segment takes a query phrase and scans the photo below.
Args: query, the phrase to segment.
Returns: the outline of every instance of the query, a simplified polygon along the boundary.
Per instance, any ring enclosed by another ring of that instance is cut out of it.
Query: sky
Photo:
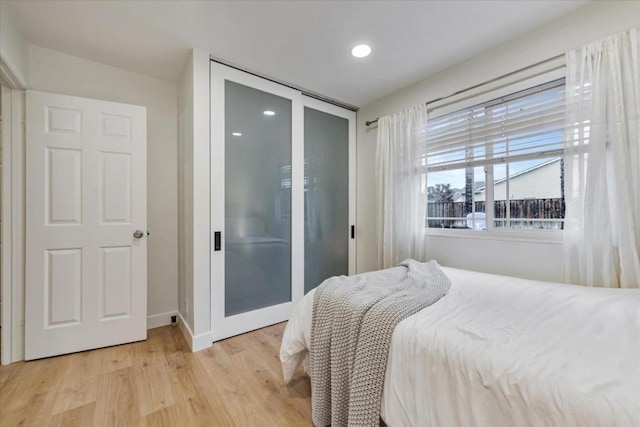
[[[465,169],[457,169],[448,171],[432,172],[428,174],[428,186],[433,186],[437,184],[450,184],[450,188],[458,188],[460,189],[465,187]],[[509,175],[512,176],[517,173],[532,167],[548,162],[552,158],[544,158],[540,159],[536,159],[510,163],[509,168]],[[505,178],[506,174],[506,165],[500,164],[494,166],[494,181]],[[474,167],[474,182],[485,181],[485,179],[483,167]]]

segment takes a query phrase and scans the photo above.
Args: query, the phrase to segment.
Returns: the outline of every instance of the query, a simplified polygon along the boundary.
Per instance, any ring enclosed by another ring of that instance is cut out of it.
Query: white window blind
[[[554,81],[430,120],[427,126],[428,144],[427,169],[431,172],[448,170],[548,157],[561,156],[563,152],[563,130],[565,122],[565,79],[559,79]]]

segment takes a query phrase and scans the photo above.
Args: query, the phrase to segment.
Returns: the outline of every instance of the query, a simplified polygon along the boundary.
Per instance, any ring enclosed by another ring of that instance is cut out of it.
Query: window
[[[422,161],[426,171],[427,211],[426,226],[432,228],[489,230],[506,229],[562,229],[564,219],[563,168],[564,126],[564,78],[552,82],[430,120],[427,126],[429,145],[427,158]]]

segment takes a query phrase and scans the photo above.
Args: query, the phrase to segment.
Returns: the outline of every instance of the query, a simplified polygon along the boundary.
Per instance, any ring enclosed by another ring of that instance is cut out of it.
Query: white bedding
[[[478,273],[442,267],[453,282],[450,291],[438,302],[401,322],[394,331],[386,372],[381,415],[390,427],[416,426],[640,426],[640,289],[617,290],[583,287]],[[313,299],[313,290],[297,305],[284,333],[280,356],[287,383],[305,357],[310,343],[311,318]],[[365,274],[398,274],[396,269]]]

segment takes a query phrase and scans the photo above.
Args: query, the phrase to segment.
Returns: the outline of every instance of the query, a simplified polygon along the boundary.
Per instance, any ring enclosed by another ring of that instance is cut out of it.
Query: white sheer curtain
[[[426,196],[425,179],[419,167],[426,164],[426,141],[427,109],[424,104],[402,112],[379,118],[378,125],[376,164],[377,195],[378,259],[379,268],[387,268],[396,265],[403,260],[409,258],[423,260],[425,248],[424,238],[425,232]]]
[[[567,117],[565,136],[565,187],[566,209],[563,253],[565,281],[592,286],[621,287],[640,287],[640,260],[639,255],[640,233],[640,80],[638,28],[584,46],[567,54],[567,83],[566,87]]]

